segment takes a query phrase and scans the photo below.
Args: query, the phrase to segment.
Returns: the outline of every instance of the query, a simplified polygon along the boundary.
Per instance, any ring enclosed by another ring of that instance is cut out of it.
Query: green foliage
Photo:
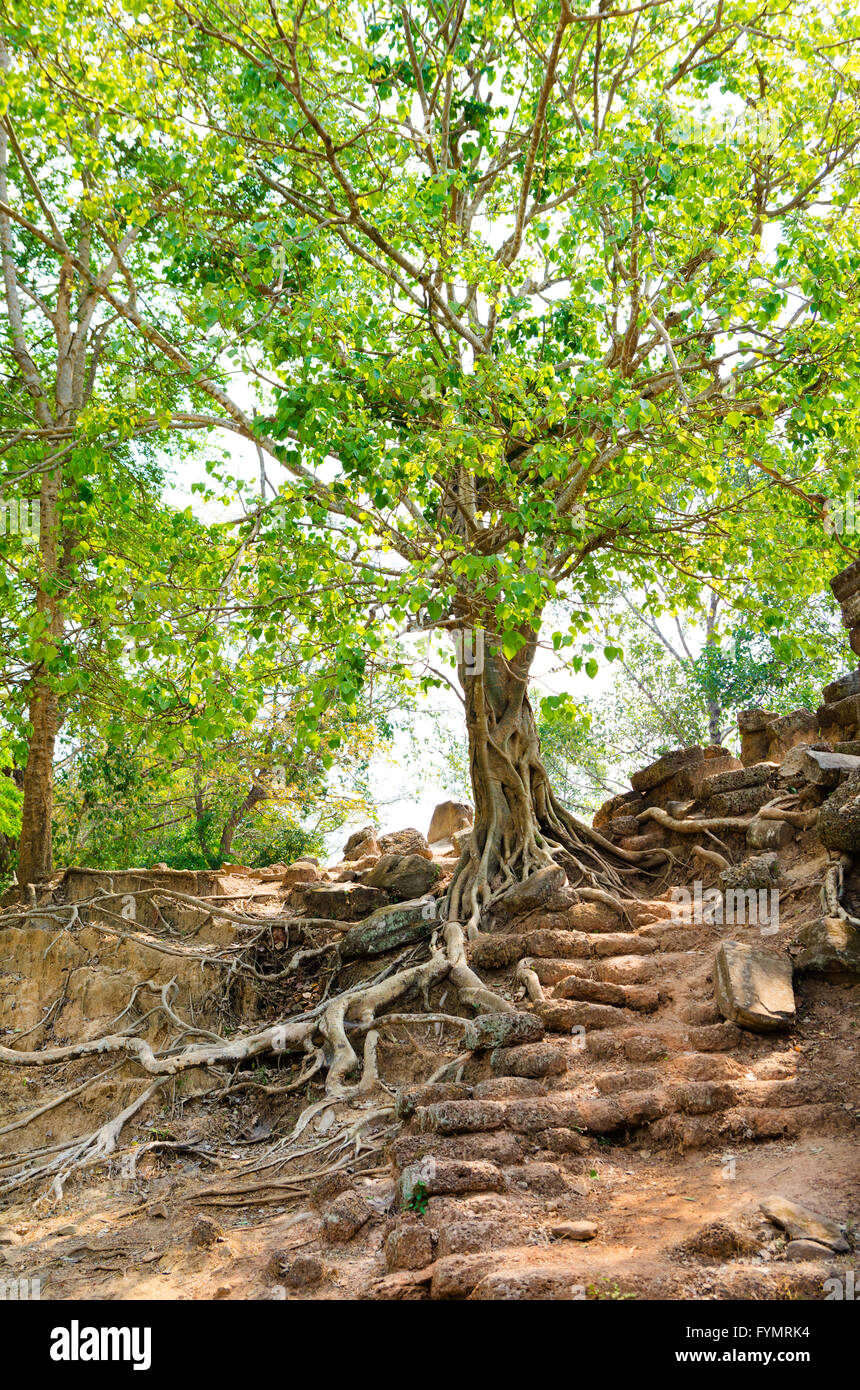
[[[11,754],[7,743],[0,739],[0,835],[15,839],[20,834],[21,822],[21,811],[23,796],[7,770],[11,764]]]

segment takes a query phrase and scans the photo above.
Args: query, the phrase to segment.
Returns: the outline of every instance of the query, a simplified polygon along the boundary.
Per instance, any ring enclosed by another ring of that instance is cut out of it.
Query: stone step
[[[711,1115],[689,1115],[673,1114],[662,1117],[649,1127],[648,1136],[656,1143],[665,1143],[675,1148],[703,1148],[722,1145],[728,1140],[762,1141],[798,1137],[803,1134],[817,1134],[834,1129],[844,1132],[854,1131],[854,1120],[839,1104],[812,1104],[789,1107],[736,1107]]]
[[[631,1026],[623,1030],[594,1030],[586,1034],[585,1048],[588,1055],[602,1060],[617,1059],[637,1063],[653,1063],[666,1061],[687,1047],[687,1035],[676,1029],[650,1029],[646,1032]]]
[[[629,1026],[631,1019],[628,1011],[611,1005],[553,999],[535,1004],[535,1010],[548,1032],[570,1033],[575,1029],[601,1029]]]
[[[642,1012],[655,1012],[660,1003],[659,993],[655,988],[641,985],[621,985],[603,981],[584,979],[576,975],[572,975],[559,982],[554,993],[556,999],[561,999],[610,1005]]]
[[[701,784],[701,796],[706,799],[718,794],[733,792],[749,788],[758,787],[768,783],[778,771],[779,764],[770,762],[758,763],[706,777]]]
[[[490,1056],[490,1068],[497,1076],[530,1078],[534,1079],[560,1075],[567,1071],[570,1058],[568,1050],[555,1043],[545,1042],[496,1049]]]
[[[507,1186],[504,1171],[496,1164],[486,1160],[460,1160],[432,1155],[409,1164],[401,1171],[399,1182],[400,1199],[405,1207],[418,1195],[427,1197],[476,1192],[501,1192]],[[467,1105],[480,1104],[475,1102],[449,1102],[450,1105]]]
[[[401,1171],[409,1165],[429,1156],[439,1159],[450,1159],[469,1162],[486,1161],[504,1166],[522,1162],[526,1156],[520,1139],[512,1133],[502,1130],[490,1132],[443,1136],[431,1134],[405,1134],[394,1140],[390,1149],[391,1156],[396,1168]]]
[[[708,816],[719,817],[739,817],[757,811],[776,795],[773,788],[767,785],[757,785],[710,795],[707,800],[705,807]]]
[[[660,948],[657,942],[641,932],[589,934],[572,931],[549,930],[537,930],[522,934],[509,934],[483,935],[468,945],[469,964],[478,969],[502,969],[527,957],[575,960],[600,959],[618,956],[654,954]],[[668,940],[664,949],[672,950]],[[677,939],[680,944],[683,938],[679,934]],[[642,932],[654,931],[646,927]]]
[[[508,1250],[512,1247],[533,1245],[537,1243],[528,1238],[537,1232],[533,1217],[525,1218],[506,1217],[505,1219],[470,1219],[448,1223],[439,1233],[436,1258],[443,1259],[453,1255],[470,1255],[484,1252]]]

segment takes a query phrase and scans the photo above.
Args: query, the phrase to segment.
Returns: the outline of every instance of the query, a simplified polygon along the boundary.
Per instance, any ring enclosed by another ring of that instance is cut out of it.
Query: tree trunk
[[[219,862],[223,863],[228,858],[236,831],[244,818],[253,807],[260,802],[270,799],[269,794],[260,784],[254,783],[251,789],[243,800],[235,806],[230,813],[224,826],[219,845],[218,854]]]
[[[19,845],[18,880],[24,894],[29,884],[45,881],[50,877],[53,867],[52,817],[53,809],[53,762],[56,738],[60,726],[59,704],[46,667],[47,656],[36,661],[30,692],[29,716],[32,729],[23,781],[22,827]],[[36,603],[37,612],[44,617],[46,626],[37,641],[53,650],[62,637],[64,624],[62,606],[57,592],[58,570],[58,502],[60,475],[57,469],[43,475],[40,498],[40,577]]]
[[[482,911],[499,896],[540,869],[557,865],[564,868],[571,883],[619,888],[620,881],[610,862],[612,857],[632,863],[642,862],[644,856],[620,850],[572,815],[556,799],[542,761],[534,716],[528,697],[529,672],[537,644],[537,633],[527,632],[525,644],[511,661],[504,658],[499,640],[486,633],[482,661],[475,660],[471,666],[459,661],[460,678],[464,688],[475,818],[471,843],[456,869],[448,899],[448,920],[466,923],[470,938],[475,936]]]

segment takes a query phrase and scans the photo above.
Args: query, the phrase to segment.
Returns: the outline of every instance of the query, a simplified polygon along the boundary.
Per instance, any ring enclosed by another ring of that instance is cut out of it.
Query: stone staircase
[[[617,1254],[603,1275],[593,1266],[599,1243],[586,1246],[601,1219],[597,1159],[607,1142],[630,1163],[699,1150],[722,1150],[734,1144],[846,1133],[854,1127],[837,1085],[797,1077],[783,1036],[752,1034],[720,1019],[712,994],[713,957],[725,928],[681,925],[665,918],[665,902],[653,903],[654,918],[630,932],[533,931],[484,937],[471,945],[470,958],[491,984],[522,959],[536,975],[544,995],[529,1011],[532,1041],[477,1047],[454,1079],[400,1091],[396,1109],[405,1126],[391,1149],[400,1209],[385,1243],[386,1275],[376,1280],[369,1297],[493,1298],[600,1298],[600,1279],[614,1297]],[[516,1016],[509,1018],[511,1035],[523,1034]]]

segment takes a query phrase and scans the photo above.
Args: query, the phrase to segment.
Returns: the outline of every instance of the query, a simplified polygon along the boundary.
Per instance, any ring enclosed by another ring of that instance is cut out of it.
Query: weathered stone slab
[[[711,795],[708,799],[706,809],[709,815],[717,817],[739,817],[758,810],[775,796],[773,789],[765,785],[759,785]]]
[[[860,695],[851,695],[830,705],[822,705],[817,712],[818,723],[821,729],[855,730],[860,724]]]
[[[631,777],[631,785],[636,792],[645,793],[665,782],[675,775],[681,768],[704,761],[704,749],[700,746],[696,745],[689,748],[672,750],[647,767],[636,772]]]
[[[804,751],[802,770],[806,780],[810,784],[826,788],[835,787],[851,775],[860,772],[860,758],[834,752],[826,752],[808,748]]]
[[[605,827],[614,816],[630,813],[634,814],[645,805],[640,793],[632,790],[610,798],[599,807],[593,818],[592,824],[596,828]]]
[[[565,871],[559,866],[552,865],[542,868],[525,880],[516,884],[492,906],[491,916],[497,921],[508,921],[547,906],[551,899],[563,889],[567,882]]]
[[[545,1042],[514,1047],[498,1048],[491,1053],[490,1060],[491,1069],[497,1075],[506,1077],[537,1078],[563,1074],[567,1069],[567,1057],[562,1048],[557,1044]]]
[[[308,915],[340,921],[357,922],[389,902],[387,893],[380,889],[357,883],[326,883],[299,885],[291,891],[290,903]]]
[[[777,851],[785,847],[792,842],[795,833],[795,827],[785,821],[770,820],[754,817],[747,830],[746,841],[748,847],[760,850]]]
[[[771,954],[759,948],[735,941],[723,941],[715,954],[714,989],[717,1004],[725,1020],[756,1032],[767,1032],[793,1026],[796,1016],[791,963],[787,958]]]
[[[431,898],[424,898],[381,908],[348,930],[339,943],[341,958],[346,960],[382,954],[399,946],[421,940],[431,935],[435,922],[435,904]]]
[[[705,777],[702,783],[702,795],[706,796],[765,785],[778,771],[778,764],[765,761],[745,767]]]
[[[791,1240],[804,1239],[813,1240],[827,1246],[836,1253],[846,1253],[850,1248],[837,1223],[797,1203],[778,1194],[773,1194],[760,1203],[760,1209],[768,1219],[786,1231]]]
[[[860,622],[860,589],[841,603],[841,607],[843,622],[845,627],[850,628],[856,625]]]
[[[775,711],[766,711],[758,706],[739,711],[737,718],[738,731],[743,735],[763,731],[772,721],[778,717]]]

